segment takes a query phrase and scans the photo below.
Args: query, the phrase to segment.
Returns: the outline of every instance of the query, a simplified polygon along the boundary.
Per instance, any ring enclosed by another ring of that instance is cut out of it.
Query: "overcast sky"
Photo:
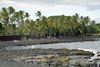
[[[47,16],[58,15],[63,15],[61,14],[68,15],[72,15],[76,13],[78,13],[83,16],[90,16],[90,18],[99,22],[100,22],[100,0],[0,0],[0,8],[5,7],[7,7],[12,6],[18,10],[24,10],[33,16],[31,16],[34,20],[35,16],[35,12],[37,11],[41,11],[43,15]]]

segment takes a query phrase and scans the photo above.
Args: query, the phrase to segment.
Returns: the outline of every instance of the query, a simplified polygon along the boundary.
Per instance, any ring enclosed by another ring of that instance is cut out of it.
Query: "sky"
[[[95,21],[100,22],[100,0],[0,0],[0,9],[3,7],[7,7],[12,6],[17,10],[24,10],[24,11],[29,13],[31,16],[31,18],[35,19],[36,17],[35,18],[35,14],[37,11],[41,11],[43,13],[41,14],[46,16],[61,15],[75,15],[73,14],[77,13],[81,16],[88,16],[93,20],[97,20]]]

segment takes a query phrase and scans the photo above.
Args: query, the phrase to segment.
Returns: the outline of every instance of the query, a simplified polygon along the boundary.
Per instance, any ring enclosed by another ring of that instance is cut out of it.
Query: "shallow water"
[[[60,49],[64,48],[75,49],[80,49],[93,50],[100,51],[100,41],[86,41],[84,42],[73,42],[67,43],[69,42],[65,43],[60,43],[46,44],[40,44],[36,45],[24,46],[14,46],[6,47],[5,49],[15,50],[24,49],[31,49],[35,48],[48,49]]]

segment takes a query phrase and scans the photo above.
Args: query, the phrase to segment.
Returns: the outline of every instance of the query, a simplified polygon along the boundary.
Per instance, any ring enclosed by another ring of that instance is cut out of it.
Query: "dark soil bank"
[[[29,45],[42,44],[55,43],[68,42],[76,42],[89,41],[95,41],[99,40],[99,38],[91,37],[84,37],[80,38],[74,38],[60,39],[55,38],[45,39],[31,39],[25,40],[21,40],[7,41],[0,41],[0,47],[6,46],[10,46],[23,45]]]

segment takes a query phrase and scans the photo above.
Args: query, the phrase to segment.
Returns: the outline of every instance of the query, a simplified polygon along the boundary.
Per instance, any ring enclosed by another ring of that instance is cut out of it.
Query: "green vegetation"
[[[90,19],[87,15],[87,17],[80,16],[76,13],[75,15],[71,16],[60,15],[58,16],[53,16],[45,17],[47,16],[42,16],[41,11],[37,11],[36,15],[37,17],[37,19],[36,20],[32,20],[30,17],[30,15],[26,12],[19,10],[21,11],[16,11],[13,7],[9,7],[7,8],[2,8],[0,11],[0,36],[16,35],[21,35],[23,36],[28,35],[33,36],[37,38],[44,38],[51,37],[60,38],[64,38],[74,36],[84,35],[91,34],[95,34],[100,33],[100,25],[95,23],[95,21]]]

